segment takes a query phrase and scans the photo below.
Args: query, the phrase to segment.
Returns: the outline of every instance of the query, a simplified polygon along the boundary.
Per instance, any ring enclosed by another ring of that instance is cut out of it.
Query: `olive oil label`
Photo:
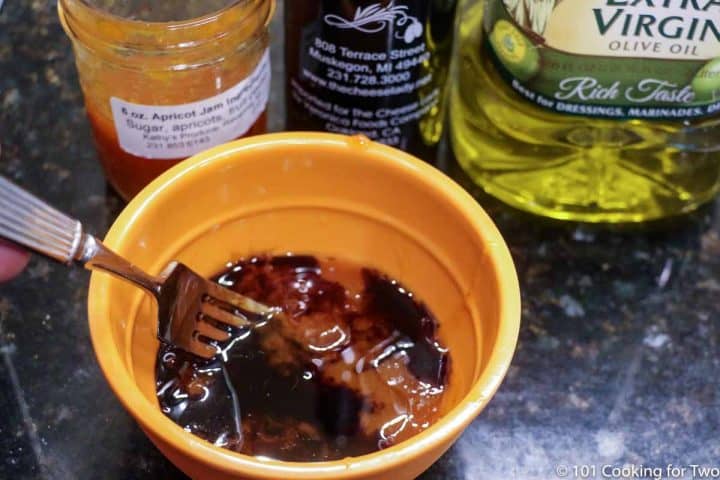
[[[110,100],[112,113],[120,147],[130,154],[149,159],[176,159],[191,156],[213,146],[238,138],[249,130],[266,109],[269,97],[271,73],[269,49],[263,55],[255,70],[240,82],[217,95],[203,100],[179,105],[147,105],[134,103],[115,97]]]
[[[419,137],[419,123],[437,110],[441,100],[442,86],[437,80],[435,70],[439,61],[433,51],[433,33],[431,23],[434,17],[443,18],[451,25],[455,6],[455,0],[347,1],[325,0],[317,3],[318,12],[301,27],[298,70],[289,72],[289,92],[291,99],[314,124],[318,124],[327,131],[348,134],[363,134],[373,140],[404,149]]]
[[[720,111],[720,0],[489,0],[484,21],[486,40],[484,47],[502,76],[518,94],[541,107],[568,114],[615,118],[679,119],[709,116]]]

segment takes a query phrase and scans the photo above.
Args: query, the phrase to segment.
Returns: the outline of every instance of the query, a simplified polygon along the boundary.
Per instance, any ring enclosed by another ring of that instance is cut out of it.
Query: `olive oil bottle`
[[[460,166],[487,192],[516,207],[539,214],[560,219],[593,222],[638,222],[687,212],[714,197],[720,186],[720,2],[709,0],[484,0],[467,2],[460,16],[457,73],[451,92],[451,140]]]

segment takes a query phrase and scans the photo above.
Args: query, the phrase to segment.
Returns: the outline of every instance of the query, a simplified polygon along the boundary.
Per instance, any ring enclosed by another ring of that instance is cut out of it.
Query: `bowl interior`
[[[178,259],[208,277],[220,271],[227,262],[258,253],[280,254],[289,252],[344,258],[380,270],[401,281],[429,306],[440,322],[439,336],[451,353],[450,383],[442,405],[445,412],[459,405],[480,377],[491,355],[496,351],[503,299],[516,285],[503,285],[495,250],[510,258],[495,229],[479,207],[474,212],[483,218],[473,218],[457,202],[467,201],[441,175],[391,149],[352,138],[335,137],[322,141],[300,140],[241,142],[213,151],[170,172],[150,187],[150,192],[134,201],[113,227],[106,240],[109,246],[149,271],[157,273],[172,259]],[[97,353],[103,365],[103,356],[119,356],[121,368],[105,375],[127,377],[147,403],[157,408],[154,373],[157,348],[155,306],[141,291],[101,274],[95,274],[90,296],[106,300],[91,303],[90,317],[94,340],[100,330],[110,339]]]

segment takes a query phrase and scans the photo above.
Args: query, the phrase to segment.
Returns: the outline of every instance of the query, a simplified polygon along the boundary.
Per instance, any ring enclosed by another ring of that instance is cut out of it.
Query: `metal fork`
[[[78,264],[88,269],[105,271],[140,287],[155,297],[158,305],[158,337],[160,341],[171,344],[205,359],[210,359],[220,352],[217,343],[227,340],[232,336],[224,325],[236,327],[248,327],[268,321],[281,310],[269,307],[205,279],[180,262],[171,262],[158,277],[151,276],[107,248],[100,240],[84,232],[81,222],[65,215],[0,175],[0,236],[68,265]]]

